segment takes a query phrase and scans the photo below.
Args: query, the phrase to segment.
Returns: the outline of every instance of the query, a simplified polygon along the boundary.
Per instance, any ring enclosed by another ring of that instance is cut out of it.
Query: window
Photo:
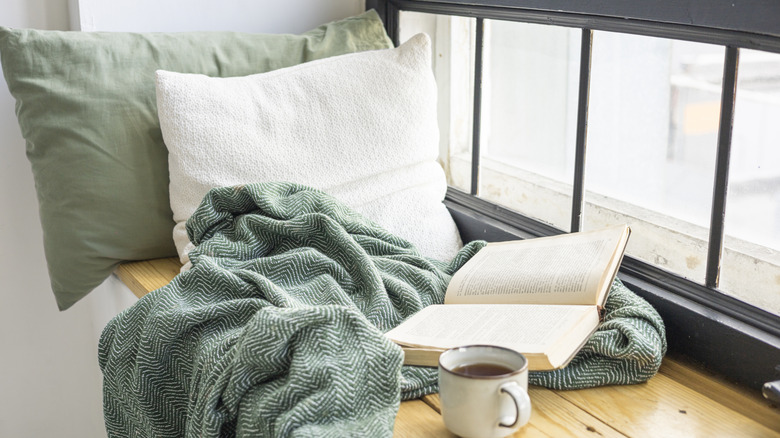
[[[780,334],[777,229],[777,175],[780,124],[775,123],[780,46],[780,3],[751,0],[731,2],[647,0],[643,2],[528,2],[440,0],[367,0],[366,5],[377,9],[396,44],[421,30],[434,38],[433,64],[439,87],[440,157],[451,186],[445,200],[466,239],[497,240],[548,235],[615,222],[628,222],[636,230],[619,275],[635,291],[653,304],[665,321],[670,354],[683,355],[736,382],[758,389],[765,381],[776,380],[780,362]]]
[[[740,56],[726,208],[725,231],[717,288],[711,284],[713,275],[708,270],[711,217],[718,148],[725,47],[721,45],[596,30],[591,39],[587,138],[582,229],[593,229],[616,223],[629,223],[634,230],[627,255],[708,288],[711,294],[726,294],[780,316],[780,123],[780,55],[742,48]],[[477,34],[477,18],[400,11],[399,41],[423,30],[434,38],[434,68],[440,91],[441,159],[453,187],[472,193],[472,157],[475,125],[479,147],[479,177],[475,195],[565,231],[570,231],[577,137],[582,29],[493,19],[481,20],[481,38]],[[475,71],[481,74],[479,105],[474,103]],[[479,45],[481,69],[474,70]],[[479,124],[472,123],[475,110],[479,112]]]

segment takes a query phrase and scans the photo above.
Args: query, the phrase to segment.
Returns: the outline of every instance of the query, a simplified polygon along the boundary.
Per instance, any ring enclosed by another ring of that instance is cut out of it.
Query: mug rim
[[[485,379],[489,380],[494,379],[503,379],[507,377],[514,376],[526,372],[528,369],[528,360],[526,356],[515,350],[502,346],[483,344],[473,344],[450,348],[443,352],[439,357],[438,364],[440,369],[454,376],[477,379]],[[455,371],[446,366],[442,362],[442,357],[451,352],[469,349],[470,348],[484,348],[501,350],[520,357],[523,361],[523,365],[519,368],[511,372],[497,375],[482,376],[478,376],[461,373]]]

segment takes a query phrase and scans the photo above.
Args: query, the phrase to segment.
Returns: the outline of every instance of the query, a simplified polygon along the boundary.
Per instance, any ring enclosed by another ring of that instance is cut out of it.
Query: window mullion
[[[576,135],[575,161],[572,198],[571,223],[571,232],[581,231],[582,225],[584,202],[584,179],[588,115],[592,44],[593,31],[589,29],[582,29],[580,61],[578,108]]]
[[[721,99],[721,105],[718,136],[718,144],[713,192],[707,264],[705,283],[707,287],[718,288],[724,233],[725,207],[727,195],[729,166],[738,70],[739,49],[735,47],[726,47]]]
[[[476,18],[476,31],[475,52],[474,75],[473,117],[472,128],[472,151],[471,174],[471,187],[470,194],[478,196],[479,186],[480,151],[481,123],[482,88],[483,58],[484,36],[484,18]]]

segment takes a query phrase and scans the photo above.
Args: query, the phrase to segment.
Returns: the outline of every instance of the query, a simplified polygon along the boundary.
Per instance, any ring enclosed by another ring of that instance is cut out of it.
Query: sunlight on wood
[[[631,436],[695,437],[778,436],[776,432],[750,419],[695,391],[663,374],[658,374],[645,384],[622,386],[611,386],[584,390],[559,392],[563,398],[600,419],[622,433]]]
[[[167,258],[125,263],[119,265],[115,272],[121,281],[139,298],[150,292],[166,285],[180,272],[181,264],[178,258]]]
[[[421,400],[406,401],[401,403],[395,423],[394,436],[399,437],[456,437],[445,428],[442,417],[427,404]]]

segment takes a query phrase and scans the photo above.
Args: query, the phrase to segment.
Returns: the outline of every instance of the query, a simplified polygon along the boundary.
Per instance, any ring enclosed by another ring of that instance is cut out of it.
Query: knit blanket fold
[[[160,437],[283,436],[390,436],[400,401],[436,391],[436,368],[402,366],[403,351],[382,334],[427,305],[442,302],[450,276],[486,243],[470,242],[449,262],[426,259],[409,242],[392,235],[321,191],[291,183],[261,183],[211,190],[187,224],[189,238],[197,247],[190,254],[193,268],[177,276],[169,285],[150,293],[115,318],[105,328],[99,344],[99,363],[104,376],[104,414],[108,436]],[[532,373],[530,383],[565,388],[644,381],[656,372],[666,348],[662,321],[649,305],[617,282],[607,302],[605,322],[568,368],[548,373]]]

